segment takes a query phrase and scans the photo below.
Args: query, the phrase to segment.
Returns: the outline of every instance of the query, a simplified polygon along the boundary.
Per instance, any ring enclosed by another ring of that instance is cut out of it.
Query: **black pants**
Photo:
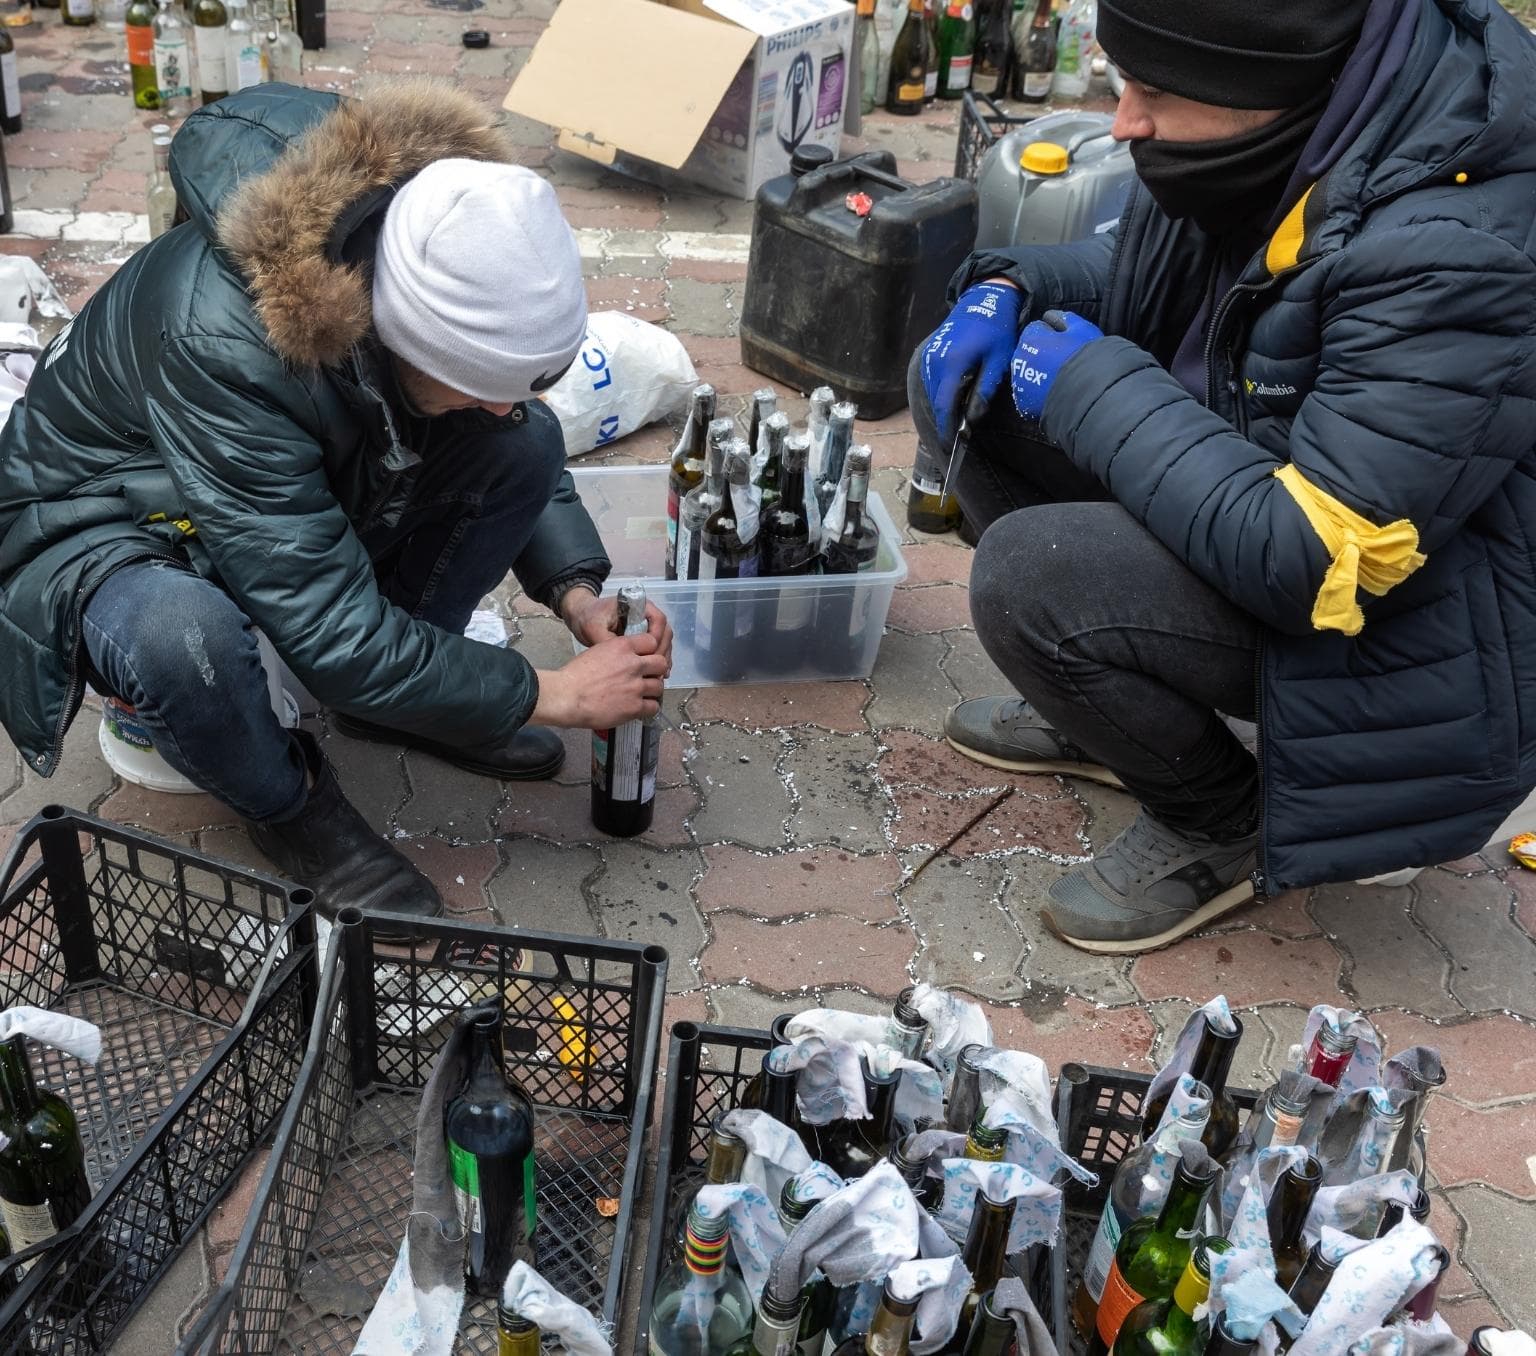
[[[1019,691],[1059,732],[1115,772],[1157,820],[1184,832],[1229,840],[1253,831],[1258,810],[1255,760],[1220,717],[1254,718],[1258,623],[1200,579],[1109,496],[1103,485],[1029,430],[1015,413],[1005,385],[970,436],[970,449],[954,486],[964,512],[981,537],[970,579],[973,622],[988,654]],[[914,364],[908,391],[919,440],[932,447],[938,442],[933,418]]]

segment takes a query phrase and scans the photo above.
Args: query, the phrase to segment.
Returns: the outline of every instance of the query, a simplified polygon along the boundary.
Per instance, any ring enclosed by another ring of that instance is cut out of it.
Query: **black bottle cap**
[[[790,171],[793,176],[799,177],[831,162],[836,157],[831,149],[822,145],[811,143],[802,145],[793,152],[790,163]]]
[[[490,44],[490,36],[487,30],[476,28],[463,31],[461,40],[464,47],[474,49],[487,48]]]

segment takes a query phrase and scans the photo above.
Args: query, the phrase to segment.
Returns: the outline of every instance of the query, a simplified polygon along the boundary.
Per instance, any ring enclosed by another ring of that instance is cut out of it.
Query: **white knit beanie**
[[[427,165],[396,194],[386,214],[376,253],[372,299],[375,328],[383,346],[430,376],[478,400],[499,403],[523,401],[551,385],[576,356],[586,332],[586,300],[578,247],[550,185],[526,167],[464,159],[443,159]]]

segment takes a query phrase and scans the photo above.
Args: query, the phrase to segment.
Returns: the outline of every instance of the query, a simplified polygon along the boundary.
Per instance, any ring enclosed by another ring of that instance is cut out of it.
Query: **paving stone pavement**
[[[1422,874],[1411,887],[1336,885],[1291,894],[1233,915],[1212,932],[1157,955],[1115,962],[1073,952],[1040,927],[1037,906],[1052,878],[1123,829],[1132,811],[1126,796],[1085,782],[1011,777],[961,760],[938,738],[949,703],[995,690],[1000,679],[971,628],[965,589],[971,552],[955,539],[915,533],[900,524],[909,565],[873,675],[858,682],[711,689],[670,694],[656,828],[636,843],[600,840],[588,823],[584,735],[571,735],[567,768],[550,786],[500,786],[415,754],[347,739],[312,721],[355,804],[438,882],[457,917],[665,943],[672,955],[666,1017],[760,1026],[780,1010],[828,1001],[877,1010],[914,977],[946,981],[982,999],[1000,1040],[1034,1050],[1053,1065],[1072,1058],[1143,1072],[1153,1068],[1194,1003],[1224,989],[1244,1015],[1246,1033],[1233,1078],[1249,1083],[1275,1075],[1314,1001],[1364,1006],[1393,1047],[1440,1043],[1452,1070],[1429,1115],[1437,1229],[1457,1256],[1444,1311],[1460,1333],[1479,1321],[1536,1322],[1529,1259],[1536,1254],[1536,878],[1494,852]],[[39,10],[33,28],[16,32],[26,129],[5,141],[19,229],[0,249],[36,258],[78,307],[148,236],[142,213],[150,115],[130,111],[119,33],[61,28],[57,11]],[[593,304],[670,326],[733,411],[765,380],[742,365],[735,336],[744,283],[750,204],[639,183],[556,149],[550,128],[507,117],[521,160],[550,178],[579,236]],[[424,8],[409,0],[332,0],[329,50],[308,55],[308,84],[347,93],[406,69],[448,76],[495,108],[554,9],[555,0],[495,0]],[[60,773],[43,783],[0,741],[0,850],[41,806],[58,802],[152,829],[234,861],[263,865],[231,817],[205,797],[175,799],[120,784],[96,753],[96,712],[88,706],[69,734]],[[231,1247],[251,1189],[251,1176],[117,1350],[161,1355]],[[859,146],[888,146],[911,178],[931,180],[952,164],[956,114],[945,107],[913,120],[873,117]],[[876,456],[875,486],[897,518],[915,438],[904,413],[865,429]],[[509,588],[489,599],[526,652],[555,663],[570,653],[564,629]],[[664,460],[671,434],[663,428],[620,442],[588,462],[622,464]],[[490,29],[490,48],[463,50],[458,35],[470,25]],[[953,844],[944,841],[1005,789],[1009,796]],[[805,409],[800,394],[779,388],[792,414]],[[942,852],[915,882],[911,873],[940,844]]]

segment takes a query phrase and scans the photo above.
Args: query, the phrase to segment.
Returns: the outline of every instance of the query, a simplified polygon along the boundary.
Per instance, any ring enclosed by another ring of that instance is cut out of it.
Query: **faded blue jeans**
[[[217,585],[169,562],[147,562],[114,572],[92,595],[84,612],[83,638],[97,687],[135,707],[151,741],[168,764],[248,820],[280,823],[299,814],[307,798],[306,774],[299,751],[273,713],[251,623],[235,601]],[[470,416],[456,421],[458,435],[434,439],[411,487],[409,504],[394,525],[364,534],[381,593],[416,618],[462,633],[477,603],[502,582],[525,546],[557,485],[565,460],[558,424],[542,408],[509,439],[505,425]]]

